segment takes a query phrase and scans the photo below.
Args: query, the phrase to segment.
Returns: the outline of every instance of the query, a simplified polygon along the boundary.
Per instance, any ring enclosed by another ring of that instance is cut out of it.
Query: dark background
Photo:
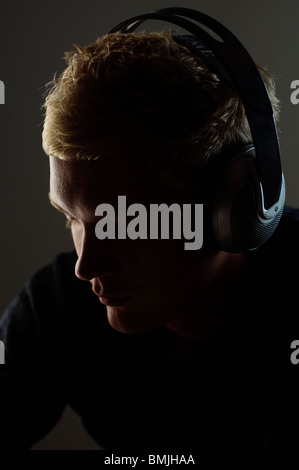
[[[290,85],[293,80],[299,80],[298,46],[299,42],[299,2],[295,0],[245,0],[171,0],[97,0],[0,0],[0,78],[5,84],[5,105],[0,105],[0,176],[1,180],[0,277],[0,315],[13,297],[36,270],[50,262],[57,253],[73,248],[69,233],[64,230],[64,217],[58,214],[48,203],[48,161],[41,148],[42,112],[44,85],[52,79],[54,73],[60,73],[64,69],[63,52],[72,49],[72,44],[86,45],[127,17],[168,6],[183,6],[197,9],[214,17],[234,32],[252,55],[256,62],[266,66],[277,78],[277,93],[283,107],[279,125],[282,160],[287,186],[287,203],[295,206],[299,205],[299,192],[298,177],[299,171],[298,142],[299,107],[290,103]],[[45,439],[34,447],[38,449],[98,449],[81,427],[80,419],[68,408],[62,421]]]

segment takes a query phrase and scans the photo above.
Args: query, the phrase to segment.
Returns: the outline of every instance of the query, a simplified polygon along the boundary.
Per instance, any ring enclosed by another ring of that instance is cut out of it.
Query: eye
[[[65,227],[66,229],[70,229],[72,224],[72,221],[70,219],[66,219],[65,223]]]
[[[65,228],[67,229],[71,229],[73,226],[77,221],[78,220],[74,219],[67,218],[65,224]]]
[[[73,221],[67,218],[65,222],[65,228],[67,229],[71,229],[72,223]]]

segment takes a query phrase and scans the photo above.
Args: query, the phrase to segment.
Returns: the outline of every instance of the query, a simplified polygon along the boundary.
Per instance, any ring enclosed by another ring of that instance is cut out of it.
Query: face
[[[170,203],[177,202],[177,195],[171,191],[152,183],[146,172],[122,159],[104,157],[96,161],[65,161],[50,155],[50,197],[54,206],[63,212],[69,221],[73,239],[78,258],[75,269],[76,276],[81,280],[90,282],[93,292],[106,307],[108,319],[112,327],[122,332],[133,333],[158,328],[188,318],[198,300],[211,286],[222,259],[219,253],[209,257],[201,251],[184,251],[184,240],[118,239],[108,239],[100,240],[96,237],[95,228],[100,217],[95,215],[95,209],[99,204],[108,203],[117,208],[118,195],[126,195],[127,207],[131,204],[137,202],[147,206],[151,203]]]

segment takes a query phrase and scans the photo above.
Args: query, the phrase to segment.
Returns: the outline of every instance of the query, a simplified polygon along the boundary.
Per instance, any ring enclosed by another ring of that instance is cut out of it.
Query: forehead
[[[83,202],[87,205],[96,205],[102,202],[112,202],[116,199],[118,195],[125,195],[132,198],[142,198],[149,201],[155,197],[155,186],[153,184],[148,172],[139,165],[134,164],[127,160],[116,157],[104,157],[97,160],[90,161],[84,160],[62,160],[54,156],[49,156],[50,168],[50,192],[52,199],[58,203],[63,202],[67,204],[73,204],[79,201]]]

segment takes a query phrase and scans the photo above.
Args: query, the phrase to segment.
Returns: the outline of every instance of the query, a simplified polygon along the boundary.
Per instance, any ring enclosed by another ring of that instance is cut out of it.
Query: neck
[[[241,278],[247,272],[248,264],[248,255],[244,253],[236,254],[220,252],[217,261],[217,269],[213,266],[211,278],[205,291],[203,292],[188,305],[184,306],[183,313],[178,316],[166,325],[166,326],[174,335],[191,342],[195,342],[216,339],[219,335],[221,322],[225,320],[225,311],[223,311],[223,306],[225,302],[233,292],[235,282]]]

